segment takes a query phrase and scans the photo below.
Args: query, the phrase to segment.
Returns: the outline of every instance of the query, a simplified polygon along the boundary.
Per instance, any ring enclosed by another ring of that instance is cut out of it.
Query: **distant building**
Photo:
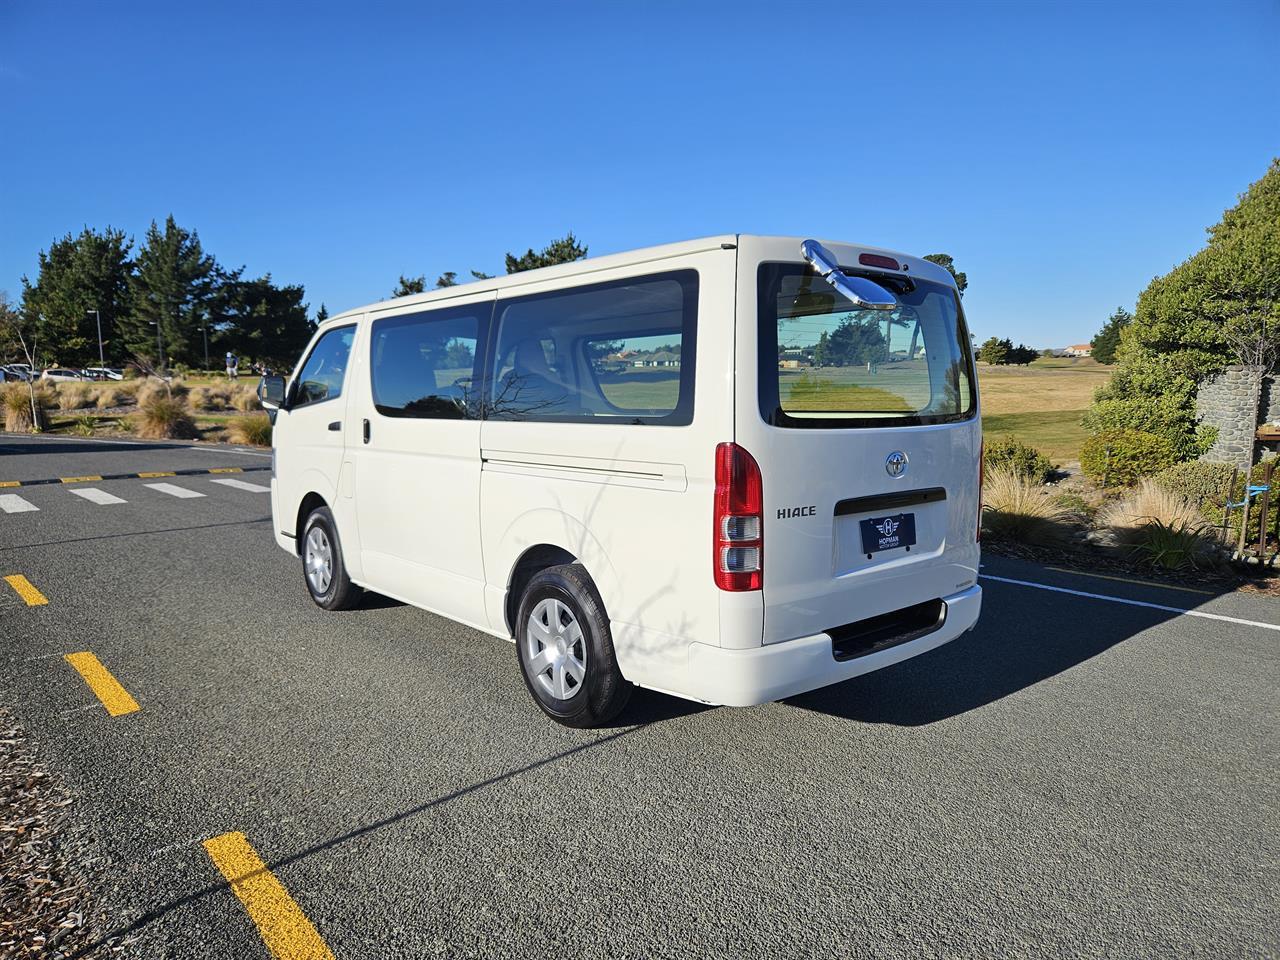
[[[1090,344],[1079,344],[1066,347],[1062,352],[1062,355],[1068,357],[1090,357],[1092,348]]]

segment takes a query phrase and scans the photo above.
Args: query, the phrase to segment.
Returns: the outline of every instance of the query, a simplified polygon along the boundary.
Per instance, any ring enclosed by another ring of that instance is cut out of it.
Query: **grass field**
[[[1080,447],[1086,435],[1080,421],[1089,406],[1095,390],[1108,379],[1111,369],[1088,358],[1054,358],[1038,360],[1027,367],[990,366],[978,363],[978,376],[982,397],[984,433],[990,436],[1009,435],[1038,448],[1059,465],[1078,460]]]

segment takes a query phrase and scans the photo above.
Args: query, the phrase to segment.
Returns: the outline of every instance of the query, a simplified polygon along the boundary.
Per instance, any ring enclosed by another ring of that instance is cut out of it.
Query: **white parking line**
[[[1186,616],[1261,628],[1274,631],[1280,631],[1280,625],[1273,624],[1159,604],[1076,590],[1035,582],[984,574],[979,574],[980,578],[1005,583],[1087,598],[1164,611]]]
[[[200,498],[206,496],[196,491],[186,488],[166,483],[156,483],[154,484],[144,484],[144,486],[162,493],[179,498]]]
[[[0,509],[7,513],[35,512],[40,509],[16,494],[4,494],[0,496]]]
[[[211,482],[240,490],[257,493],[270,493],[269,487],[251,483],[240,480],[222,478],[220,479],[213,479]]]
[[[86,488],[71,488],[69,492],[93,503],[101,505],[123,504],[127,501],[103,490],[96,488],[88,487]]]

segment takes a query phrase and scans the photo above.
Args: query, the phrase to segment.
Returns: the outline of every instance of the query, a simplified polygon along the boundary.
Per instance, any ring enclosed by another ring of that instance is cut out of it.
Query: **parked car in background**
[[[82,369],[81,374],[87,379],[97,381],[120,381],[124,379],[123,370],[119,368],[99,367],[90,367]]]
[[[32,371],[31,367],[25,364],[15,363],[0,367],[7,375],[7,379],[26,382],[32,379]]]
[[[72,369],[64,368],[48,368],[41,375],[40,379],[55,382],[79,382],[88,379],[80,373]]]

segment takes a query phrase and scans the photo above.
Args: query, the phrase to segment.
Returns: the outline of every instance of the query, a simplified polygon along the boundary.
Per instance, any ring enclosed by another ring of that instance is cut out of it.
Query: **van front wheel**
[[[363,592],[361,588],[353,584],[347,575],[332,515],[328,507],[319,507],[309,515],[305,524],[300,551],[304,565],[304,577],[309,593],[316,604],[325,610],[342,610],[352,608],[360,599]]]
[[[515,625],[517,652],[525,685],[545,714],[565,726],[584,728],[599,726],[614,718],[627,705],[632,689],[618,669],[607,618],[599,594],[584,568],[577,563],[548,568],[532,578],[521,599]]]

